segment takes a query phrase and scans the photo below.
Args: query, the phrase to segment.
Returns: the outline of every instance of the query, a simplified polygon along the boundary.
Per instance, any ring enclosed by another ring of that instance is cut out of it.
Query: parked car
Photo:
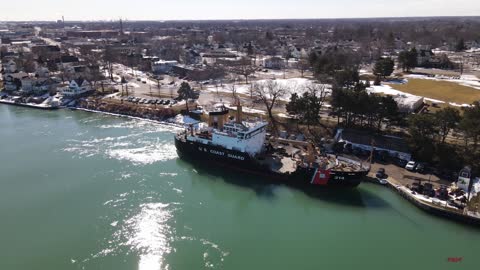
[[[385,170],[384,168],[379,168],[377,172],[376,173],[376,178],[379,179],[384,179],[386,177]]]
[[[424,173],[426,168],[424,167],[426,167],[424,163],[418,163],[415,169],[416,172],[420,173]]]
[[[164,103],[164,105],[168,105],[172,102],[170,100],[166,100]]]
[[[406,170],[413,171],[415,170],[416,166],[417,165],[415,161],[409,161],[405,167]]]

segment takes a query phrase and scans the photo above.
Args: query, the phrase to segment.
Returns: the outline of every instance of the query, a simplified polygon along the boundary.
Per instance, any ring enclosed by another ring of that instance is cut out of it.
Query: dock
[[[476,226],[480,226],[480,217],[471,215],[463,211],[453,207],[449,206],[446,201],[442,201],[437,199],[433,199],[419,194],[414,194],[411,190],[404,186],[394,179],[388,176],[387,182],[387,186],[412,203],[417,207],[431,214],[441,217],[456,221],[457,222]]]

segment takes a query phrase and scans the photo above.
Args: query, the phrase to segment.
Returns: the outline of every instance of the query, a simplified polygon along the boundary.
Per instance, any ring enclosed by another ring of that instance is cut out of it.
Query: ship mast
[[[237,109],[236,112],[236,123],[238,124],[242,124],[242,107],[240,99],[236,96],[235,97],[235,104]]]

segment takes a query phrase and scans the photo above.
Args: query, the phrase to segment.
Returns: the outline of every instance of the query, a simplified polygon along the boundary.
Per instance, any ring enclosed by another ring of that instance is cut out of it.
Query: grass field
[[[393,89],[419,96],[430,98],[447,102],[453,102],[459,104],[470,104],[477,100],[480,100],[480,90],[465,86],[460,85],[456,83],[445,81],[441,81],[425,79],[409,79],[407,84],[389,84]]]

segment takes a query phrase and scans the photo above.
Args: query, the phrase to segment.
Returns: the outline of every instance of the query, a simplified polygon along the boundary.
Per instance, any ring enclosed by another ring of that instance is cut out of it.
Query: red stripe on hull
[[[328,170],[317,170],[317,171],[312,182],[312,184],[317,185],[327,185],[330,177],[330,171]]]

